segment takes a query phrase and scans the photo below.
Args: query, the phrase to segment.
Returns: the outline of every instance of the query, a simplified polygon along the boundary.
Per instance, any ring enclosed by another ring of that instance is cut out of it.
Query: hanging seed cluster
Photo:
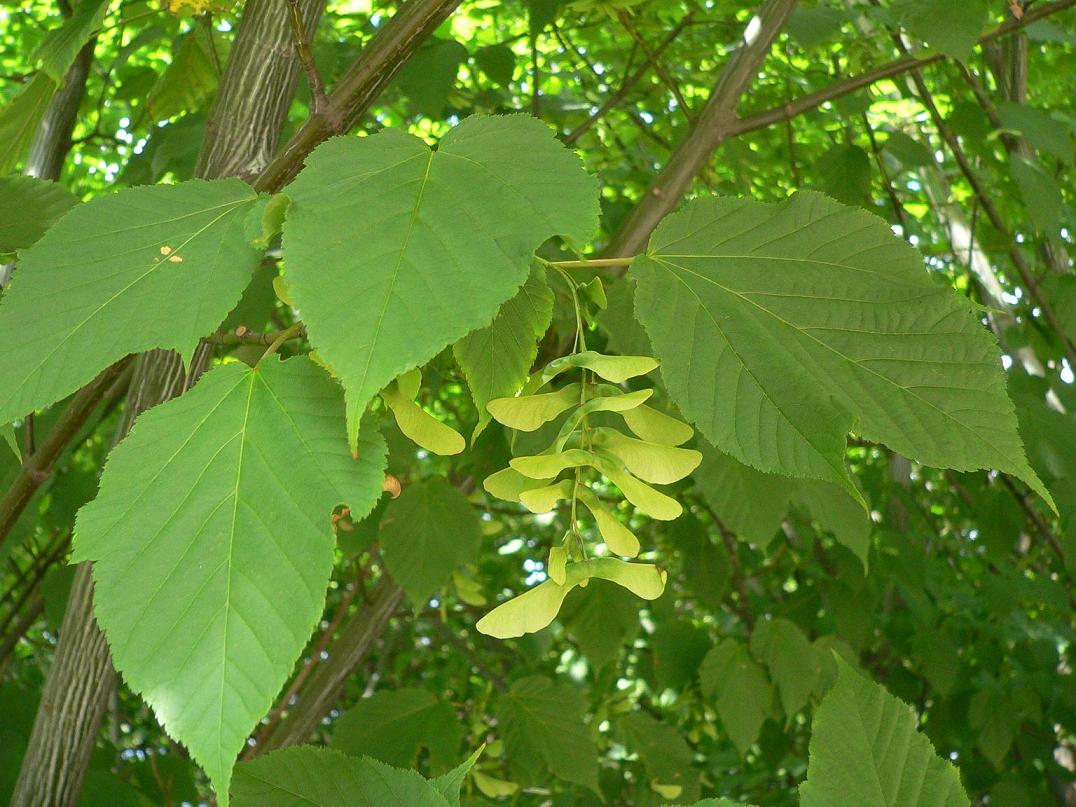
[[[638,538],[603,501],[596,489],[608,489],[610,482],[639,513],[660,520],[673,520],[683,512],[679,502],[653,486],[673,483],[689,475],[701,462],[700,452],[680,447],[694,435],[692,427],[647,405],[653,389],[626,391],[622,385],[657,368],[658,362],[651,357],[607,355],[585,350],[554,360],[515,397],[491,400],[486,408],[497,422],[521,432],[533,432],[563,416],[563,423],[550,445],[540,453],[512,458],[510,466],[484,479],[485,491],[499,499],[520,503],[536,515],[560,508],[570,513],[570,526],[561,540],[549,550],[546,581],[496,608],[478,622],[478,630],[501,639],[541,630],[553,621],[569,591],[596,578],[613,581],[645,599],[656,599],[663,591],[667,574],[656,565],[623,561],[637,556],[641,548]],[[576,378],[555,389],[546,390],[567,377]],[[598,413],[614,413],[612,418]]]

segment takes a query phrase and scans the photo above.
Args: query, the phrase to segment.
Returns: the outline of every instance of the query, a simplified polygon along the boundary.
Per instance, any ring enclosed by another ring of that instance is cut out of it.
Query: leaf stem
[[[632,262],[633,258],[596,258],[594,259],[589,259],[558,261],[544,261],[548,265],[560,269],[585,268],[597,268],[627,266]]]
[[[299,335],[305,328],[304,324],[300,320],[288,328],[280,332],[276,338],[270,345],[259,360],[259,363],[275,353],[285,342]]]

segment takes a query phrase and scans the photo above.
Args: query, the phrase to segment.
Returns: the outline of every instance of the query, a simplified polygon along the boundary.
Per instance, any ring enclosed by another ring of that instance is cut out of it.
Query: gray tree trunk
[[[92,599],[93,583],[89,563],[78,568],[62,626],[57,651],[42,694],[42,698],[13,797],[12,807],[73,807],[77,803],[115,677],[108,646],[93,617]],[[288,9],[283,0],[249,0],[212,116],[196,172],[205,179],[243,173],[267,161],[276,148],[299,73]],[[176,353],[157,351],[138,357],[124,417],[116,441],[123,438],[139,413],[182,392],[205,369],[211,350],[199,350],[187,377]],[[324,0],[298,0],[309,31],[313,31]]]

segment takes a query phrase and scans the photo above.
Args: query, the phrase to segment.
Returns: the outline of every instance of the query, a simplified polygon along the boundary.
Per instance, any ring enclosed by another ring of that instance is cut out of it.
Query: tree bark
[[[306,155],[324,139],[351,126],[365,113],[418,46],[458,5],[460,0],[413,0],[403,6],[372,40],[332,93],[329,113],[318,111],[264,171],[258,167],[275,148],[299,74],[290,12],[283,0],[249,0],[199,157],[197,173],[207,179],[236,173],[249,179],[258,174],[254,184],[261,190],[277,191],[297,173]],[[108,649],[93,618],[90,595],[74,607],[68,606],[53,667],[49,674],[12,803],[13,807],[69,807],[75,804],[95,744],[104,707],[115,680]],[[183,391],[196,379],[210,358],[213,346],[202,343],[187,376],[176,354],[157,351],[138,358],[120,438],[126,433],[137,414]],[[325,0],[299,0],[300,13],[309,36]],[[87,592],[93,588],[91,572],[86,564],[76,572],[76,585]],[[88,636],[71,652],[60,653],[65,637]],[[277,97],[258,97],[257,93],[275,91]],[[387,615],[372,637],[379,635],[387,621]],[[75,697],[61,697],[70,690]]]
[[[300,65],[287,4],[284,0],[249,0],[207,125],[206,135],[195,170],[196,175],[206,177],[238,177],[251,182],[263,171],[277,150],[281,127],[285,121],[300,75]],[[312,32],[316,29],[324,3],[307,0],[298,4],[305,31]],[[251,69],[252,65],[272,65],[274,69]],[[265,126],[266,121],[275,121],[277,125]]]
[[[14,793],[11,807],[73,807],[77,802],[95,745],[107,701],[116,681],[106,640],[94,620],[92,602],[93,582],[90,564],[82,564],[77,570],[61,630],[56,654],[42,693],[42,699]],[[291,98],[248,98],[243,94],[255,87],[276,87],[279,93],[294,91],[298,71],[288,13],[283,0],[249,0],[225,77],[239,88],[222,86],[221,98],[233,98],[234,110],[218,98],[213,111],[212,134],[203,145],[198,174],[207,178],[224,176],[224,172],[255,164],[275,148]],[[158,350],[135,359],[135,371],[116,442],[125,436],[139,413],[182,392],[204,370],[212,353],[212,346],[200,345],[187,375],[177,354]],[[304,19],[316,20],[324,0],[300,0]],[[257,40],[266,36],[269,49]]]

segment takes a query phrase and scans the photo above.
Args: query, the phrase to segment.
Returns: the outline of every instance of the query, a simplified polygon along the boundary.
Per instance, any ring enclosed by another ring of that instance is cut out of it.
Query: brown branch
[[[782,105],[763,111],[747,115],[729,126],[727,136],[731,137],[762,129],[808,112],[826,103],[848,95],[882,80],[894,77],[944,60],[945,56],[939,52],[922,57],[906,56],[859,75],[839,81],[823,89]],[[1021,20],[1010,19],[978,40],[979,44],[985,44],[1019,30],[1029,24],[1076,5],[1076,0],[1056,0],[1028,11]]]
[[[288,328],[279,331],[261,332],[250,331],[240,327],[233,331],[225,332],[217,332],[202,340],[210,344],[219,346],[244,345],[251,345],[270,346],[278,339],[288,334]],[[288,339],[300,339],[305,338],[305,328],[300,328],[298,332],[289,335]]]
[[[129,376],[126,372],[131,362],[130,356],[106,369],[93,381],[76,394],[36,452],[26,459],[20,472],[0,503],[0,544],[6,538],[35,492],[49,477],[56,461],[84,426],[92,413],[101,401],[117,398],[125,391]]]
[[[328,99],[325,92],[325,86],[310,46],[311,34],[308,34],[299,0],[286,0],[289,11],[291,27],[294,35],[296,51],[300,62],[307,79],[312,99],[312,111],[314,115],[329,114]]]
[[[267,721],[255,737],[255,743],[244,751],[243,759],[248,759],[254,754],[257,747],[264,744],[275,729],[285,711],[325,652],[330,642],[335,635],[356,596],[363,590],[357,581],[341,600],[330,624],[321,634],[316,644],[308,655],[303,667],[293,679],[291,684],[279,700],[277,705],[267,716]]]
[[[308,741],[338,698],[344,687],[359,665],[376,643],[403,599],[403,590],[386,574],[376,586],[371,598],[352,615],[329,650],[329,658],[315,668],[298,693],[296,702],[283,717],[269,736],[253,750],[252,755],[258,755],[273,750]]]
[[[753,40],[745,43],[729,58],[696,122],[605,250],[609,257],[631,256],[641,252],[654,229],[663,217],[675,207],[707,164],[716,148],[727,139],[731,127],[736,121],[736,109],[770,50],[771,46],[796,4],[796,0],[766,0],[758,12],[760,24]]]

